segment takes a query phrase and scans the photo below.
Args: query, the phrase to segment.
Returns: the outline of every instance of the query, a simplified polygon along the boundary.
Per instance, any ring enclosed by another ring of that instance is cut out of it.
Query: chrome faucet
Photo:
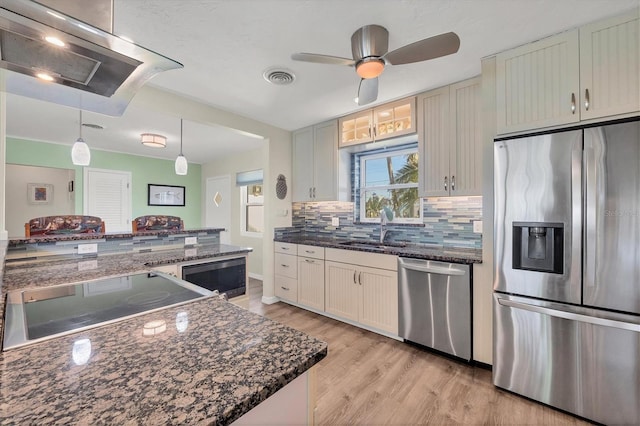
[[[386,226],[388,222],[387,213],[383,208],[381,211],[380,209],[380,244],[383,244],[385,238],[388,231],[385,227]]]

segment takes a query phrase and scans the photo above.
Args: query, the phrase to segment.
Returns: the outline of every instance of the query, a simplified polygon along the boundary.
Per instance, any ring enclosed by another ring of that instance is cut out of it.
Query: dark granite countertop
[[[306,236],[297,236],[295,237],[288,237],[274,238],[274,241],[290,243],[311,245],[328,248],[333,248],[386,254],[419,259],[432,260],[454,263],[467,264],[482,263],[482,250],[469,248],[437,247],[407,244],[403,245],[388,243],[381,247],[367,247],[359,245],[349,245],[348,242],[354,242],[354,240],[345,240],[321,238],[317,238]]]
[[[325,357],[327,352],[326,343],[211,296],[202,300],[144,315],[120,322],[4,352],[0,356],[0,424],[147,424],[160,425],[229,424],[260,403]],[[73,357],[73,343],[81,339],[90,339],[91,355],[86,365],[77,365]],[[147,321],[166,320],[167,331],[150,337],[142,337],[142,327]],[[188,318],[187,330],[179,332],[175,322],[178,312],[185,312]]]
[[[0,424],[229,424],[326,357],[326,343],[216,298],[212,297],[106,325],[0,353]],[[86,281],[109,276],[146,272],[159,265],[247,253],[249,248],[220,245],[141,253],[109,255],[63,261],[10,262],[5,265],[0,310],[3,314],[6,292],[17,289]],[[87,364],[77,365],[73,359],[73,343],[80,339],[91,339],[91,356]],[[151,337],[142,337],[142,327],[146,322],[160,319],[167,323],[167,332]],[[179,332],[175,324],[178,312],[186,312],[188,323],[187,331]],[[2,316],[0,320],[0,337],[2,332]]]
[[[103,240],[129,238],[141,236],[155,236],[178,235],[182,234],[187,235],[201,233],[214,233],[224,231],[226,228],[194,228],[196,229],[144,231],[133,233],[134,232],[95,233],[73,234],[39,235],[30,237],[12,238],[8,241],[9,246],[17,246],[22,244],[43,243],[63,241],[90,240],[94,240],[98,239]]]

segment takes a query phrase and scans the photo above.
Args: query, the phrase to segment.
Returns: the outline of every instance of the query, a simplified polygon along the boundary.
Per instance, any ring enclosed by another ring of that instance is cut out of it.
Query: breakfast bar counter
[[[123,321],[4,352],[0,356],[0,424],[229,424],[259,404],[324,358],[327,352],[326,343],[257,315],[215,297],[210,298],[154,312]],[[159,320],[166,322],[166,331],[152,336],[143,336],[143,325]]]
[[[190,425],[229,424],[267,410],[288,415],[292,411],[307,420],[313,411],[314,365],[327,355],[327,344],[303,333],[274,322],[217,297],[206,297],[126,319],[4,351],[0,355],[0,424],[171,424]],[[48,287],[71,283],[89,282],[107,277],[145,274],[162,265],[248,255],[250,248],[213,243],[201,244],[199,236],[198,245],[178,245],[118,253],[93,255],[59,254],[30,257],[28,247],[23,256],[7,256],[2,277],[0,299],[0,336],[2,332],[7,293],[14,290]]]

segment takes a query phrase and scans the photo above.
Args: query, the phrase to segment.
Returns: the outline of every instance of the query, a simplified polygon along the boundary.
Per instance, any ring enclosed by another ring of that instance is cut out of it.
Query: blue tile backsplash
[[[423,224],[398,225],[388,224],[386,242],[415,244],[442,247],[473,248],[482,249],[481,234],[473,233],[473,221],[482,220],[482,196],[470,197],[442,197],[424,198],[423,203]],[[354,205],[350,202],[307,202],[305,203],[292,203],[292,228],[275,228],[275,237],[281,237],[298,235],[308,237],[362,240],[379,240],[380,224],[361,223],[354,221]],[[334,216],[340,218],[340,226],[331,226],[331,220]]]

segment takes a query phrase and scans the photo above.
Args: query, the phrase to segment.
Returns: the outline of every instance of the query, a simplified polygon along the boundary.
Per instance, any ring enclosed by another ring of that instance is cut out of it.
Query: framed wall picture
[[[185,206],[185,187],[183,186],[148,184],[148,206]]]
[[[29,183],[27,188],[28,194],[28,202],[31,204],[48,204],[52,202],[53,198],[53,185],[51,184]]]

